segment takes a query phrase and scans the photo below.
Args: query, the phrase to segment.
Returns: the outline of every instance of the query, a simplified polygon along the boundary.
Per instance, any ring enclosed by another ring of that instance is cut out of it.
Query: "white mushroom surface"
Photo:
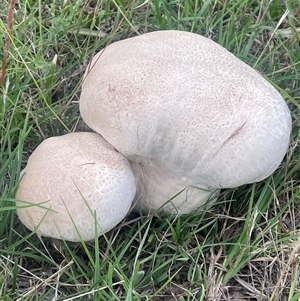
[[[187,213],[201,206],[213,193],[217,193],[220,188],[232,188],[248,183],[260,181],[273,173],[283,159],[288,147],[291,128],[291,118],[289,110],[284,100],[276,89],[256,71],[244,63],[222,47],[209,39],[192,33],[171,30],[153,32],[111,44],[94,57],[84,79],[80,101],[80,111],[85,122],[94,130],[99,133],[121,153],[129,159],[136,177],[138,189],[137,197],[141,196],[140,207],[145,210],[155,210],[171,199],[164,209],[170,213]]]
[[[63,136],[48,138],[41,143],[29,158],[27,165],[22,172],[23,176],[16,194],[18,215],[23,224],[32,230],[36,228],[39,235],[72,241],[89,241],[113,228],[127,215],[136,192],[135,179],[127,159],[122,155],[114,150],[101,136],[95,133],[81,133],[68,134]]]

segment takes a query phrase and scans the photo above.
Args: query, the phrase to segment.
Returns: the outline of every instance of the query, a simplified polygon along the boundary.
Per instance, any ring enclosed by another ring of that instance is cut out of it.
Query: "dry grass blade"
[[[43,286],[51,281],[56,277],[60,275],[63,271],[69,268],[69,267],[75,262],[71,261],[63,267],[58,270],[58,271],[54,273],[46,279],[41,281],[41,283],[37,285],[26,293],[21,297],[16,300],[17,301],[21,301],[30,296],[34,294]]]
[[[269,297],[269,301],[273,301],[277,293],[280,286],[281,282],[286,274],[289,267],[296,263],[296,264],[299,263],[300,255],[300,234],[299,236],[294,247],[293,248],[286,265],[282,271],[280,276],[277,282],[274,290],[270,298]],[[297,279],[295,280],[297,281],[299,280]],[[296,279],[292,279],[294,280]]]
[[[63,300],[65,301],[70,301],[78,299],[78,298],[87,297],[87,295],[91,295],[95,293],[106,289],[110,287],[108,286],[105,286],[101,287],[97,289],[92,290],[88,292],[80,294],[78,296],[66,299]],[[118,281],[120,282],[113,283],[112,286],[116,286],[121,284],[125,281]]]
[[[3,55],[2,66],[0,76],[0,86],[3,84],[7,66],[7,63],[10,45],[11,40],[10,35],[11,35],[13,18],[14,14],[14,10],[16,2],[16,0],[11,0],[8,12],[7,21],[7,29],[5,41],[4,51]]]

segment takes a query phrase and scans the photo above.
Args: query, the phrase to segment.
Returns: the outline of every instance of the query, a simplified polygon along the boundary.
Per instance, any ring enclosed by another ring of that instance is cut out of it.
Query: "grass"
[[[17,300],[192,300],[300,300],[299,264],[300,242],[300,153],[299,149],[300,109],[300,54],[299,49],[300,5],[298,0],[246,0],[228,1],[224,0],[124,1],[45,0],[41,1],[26,0],[17,3],[14,12],[7,66],[0,90],[0,219],[0,299],[4,301]],[[293,120],[293,132],[289,152],[278,170],[270,177],[262,182],[222,192],[216,205],[207,211],[164,219],[154,216],[144,216],[126,220],[118,227],[92,243],[71,243],[39,238],[21,225],[15,213],[14,196],[18,184],[20,171],[33,149],[45,138],[72,131],[80,120],[78,104],[81,77],[92,55],[101,49],[110,41],[115,41],[141,33],[163,29],[175,29],[191,31],[210,37],[266,76],[280,91],[290,107]],[[4,37],[9,31],[8,12],[9,2],[5,0],[0,5],[0,46],[5,57]]]

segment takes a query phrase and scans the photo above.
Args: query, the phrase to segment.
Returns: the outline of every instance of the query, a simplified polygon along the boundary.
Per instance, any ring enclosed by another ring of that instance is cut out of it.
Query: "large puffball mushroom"
[[[108,231],[118,224],[127,214],[136,193],[135,179],[127,159],[122,155],[114,150],[101,136],[95,133],[86,133],[80,132],[57,137],[48,138],[41,143],[29,158],[27,165],[23,171],[23,175],[16,194],[18,215],[22,223],[31,230],[37,228],[37,234],[44,236],[71,241],[88,241]]]
[[[248,183],[260,181],[273,173],[283,159],[288,147],[291,128],[291,119],[289,110],[284,100],[275,88],[256,71],[238,59],[224,48],[209,39],[196,34],[172,30],[153,32],[111,44],[94,57],[86,73],[83,83],[80,101],[80,111],[85,122],[94,130],[99,133],[121,153],[129,159],[137,179],[138,195],[142,195],[139,206],[146,210],[155,210],[169,199],[164,211],[171,213],[178,212],[186,213],[201,206],[209,197],[221,188],[232,188]]]

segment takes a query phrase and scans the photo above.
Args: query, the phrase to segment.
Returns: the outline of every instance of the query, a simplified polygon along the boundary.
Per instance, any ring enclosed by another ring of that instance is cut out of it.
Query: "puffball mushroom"
[[[153,32],[111,44],[94,57],[86,73],[83,83],[80,101],[80,111],[85,122],[95,131],[99,133],[116,149],[130,160],[136,178],[138,194],[141,198],[139,205],[142,209],[154,211],[169,200],[164,209],[167,213],[187,213],[203,205],[206,200],[222,188],[232,188],[248,183],[260,181],[272,174],[281,162],[288,148],[291,126],[291,118],[289,110],[284,100],[275,88],[256,71],[238,59],[224,48],[207,38],[192,33],[170,30]]]
[[[37,228],[37,234],[44,236],[72,241],[89,241],[113,228],[126,216],[136,193],[135,179],[127,159],[122,155],[114,150],[114,148],[99,135],[95,133],[87,133],[79,132],[57,137],[48,138],[41,143],[29,158],[27,165],[23,171],[23,175],[16,194],[18,215],[22,223],[31,230]]]

